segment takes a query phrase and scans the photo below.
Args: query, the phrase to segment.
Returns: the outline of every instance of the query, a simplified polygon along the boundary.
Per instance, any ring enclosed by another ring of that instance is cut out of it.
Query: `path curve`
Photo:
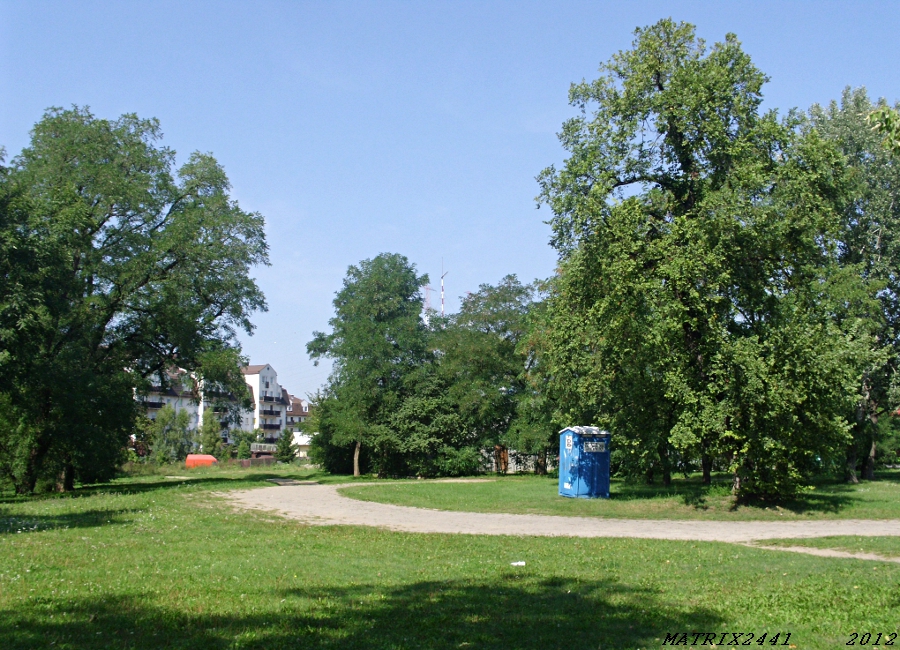
[[[646,520],[446,511],[361,501],[341,495],[338,491],[340,484],[291,485],[231,492],[224,495],[235,505],[242,508],[267,510],[313,525],[356,525],[377,527],[402,532],[561,537],[611,537],[747,543],[757,540],[784,538],[807,538],[842,535],[873,536],[900,536],[900,520],[740,521]]]

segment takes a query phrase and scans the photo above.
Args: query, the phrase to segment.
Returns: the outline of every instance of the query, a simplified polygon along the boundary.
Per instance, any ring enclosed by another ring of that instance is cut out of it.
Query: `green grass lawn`
[[[341,493],[352,498],[400,505],[462,511],[653,519],[774,520],[843,518],[886,519],[900,518],[900,471],[886,471],[878,474],[878,480],[855,485],[833,482],[822,482],[795,499],[774,506],[764,504],[735,507],[730,492],[730,484],[723,481],[704,487],[697,477],[674,480],[671,488],[631,484],[616,480],[612,482],[610,499],[572,499],[558,496],[558,479],[535,476],[505,476],[489,482],[469,483],[451,483],[409,480],[341,488]]]
[[[176,648],[193,649],[360,648],[526,648],[658,648],[668,632],[783,633],[799,648],[834,648],[846,644],[852,632],[896,632],[900,618],[900,564],[821,558],[718,543],[404,534],[356,527],[308,527],[266,513],[236,512],[215,492],[264,485],[271,476],[309,476],[292,468],[267,471],[245,470],[172,471],[189,479],[146,476],[80,490],[69,496],[0,499],[0,648]]]
[[[900,537],[871,537],[849,536],[833,536],[809,539],[776,539],[764,540],[757,542],[758,545],[797,546],[837,550],[855,553],[874,553],[887,557],[900,558]]]

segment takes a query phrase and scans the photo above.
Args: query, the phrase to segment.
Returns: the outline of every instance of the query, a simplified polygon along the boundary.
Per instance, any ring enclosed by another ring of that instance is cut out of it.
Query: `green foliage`
[[[528,352],[518,348],[527,331],[526,320],[536,289],[520,283],[516,276],[507,276],[496,286],[485,285],[463,299],[460,312],[444,319],[430,313],[430,327],[423,326],[418,288],[427,278],[416,278],[414,269],[400,256],[381,256],[351,268],[343,290],[337,294],[333,335],[320,334],[308,347],[313,358],[330,355],[338,363],[325,393],[318,398],[314,416],[303,428],[313,435],[310,458],[333,472],[349,471],[356,456],[357,472],[368,470],[387,476],[428,476],[472,474],[484,468],[483,448],[518,442],[522,427],[515,428],[520,402],[532,393],[525,375]],[[526,452],[546,454],[548,430],[542,429]],[[380,302],[403,307],[394,310],[377,307]]]
[[[277,460],[284,463],[292,463],[296,458],[297,446],[293,444],[293,433],[289,431],[284,431],[276,442],[276,451],[274,455]]]
[[[353,473],[360,474],[358,455],[362,447],[377,446],[389,419],[404,397],[404,381],[408,373],[423,363],[427,351],[425,326],[420,317],[421,307],[419,288],[428,282],[427,276],[418,276],[415,267],[405,257],[395,254],[382,254],[349,268],[341,290],[337,293],[334,301],[335,315],[329,322],[333,330],[329,335],[317,331],[307,347],[312,359],[330,358],[335,362],[326,393],[335,398],[328,411],[331,442],[337,446],[355,445],[356,462]],[[381,454],[381,465],[375,469],[387,469],[390,459]]]
[[[872,329],[866,321],[875,293],[854,268],[840,264],[842,213],[854,190],[842,153],[793,114],[782,120],[759,111],[765,79],[731,34],[710,48],[696,37],[693,26],[666,20],[636,32],[633,49],[615,54],[596,81],[573,85],[569,99],[582,113],[565,124],[559,138],[570,155],[562,170],[549,168],[541,174],[541,201],[552,208],[553,243],[562,258],[547,309],[549,329],[541,358],[562,420],[599,424],[615,432],[625,472],[650,476],[659,471],[667,482],[685,458],[698,458],[708,480],[715,461],[733,471],[735,492],[742,498],[794,495],[823,460],[841,454],[849,439],[847,413],[852,410],[861,374],[878,362]]]
[[[199,446],[202,453],[212,455],[221,460],[225,454],[225,447],[222,438],[222,426],[215,414],[211,410],[207,410],[202,424],[197,433]]]
[[[889,109],[882,103],[878,109],[870,100],[864,88],[848,89],[844,91],[840,104],[832,101],[827,107],[813,106],[809,112],[811,125],[840,149],[849,167],[852,191],[843,208],[840,242],[840,264],[846,268],[857,270],[872,292],[877,292],[877,305],[867,304],[866,322],[877,356],[859,379],[857,389],[859,395],[856,405],[846,416],[853,425],[853,440],[848,450],[846,461],[848,478],[854,481],[859,470],[864,477],[871,478],[876,464],[876,452],[881,439],[879,421],[900,404],[897,369],[900,352],[900,201],[898,195],[900,172],[896,159],[882,146],[881,137],[868,126],[874,114]],[[851,294],[845,297],[859,304],[859,298]]]
[[[477,434],[466,426],[464,415],[460,413],[445,387],[433,376],[426,376],[419,379],[417,384],[390,419],[387,428],[391,435],[390,444],[397,450],[398,462],[394,473],[402,475],[412,474],[427,477],[446,475],[455,476],[476,473],[482,466]],[[434,371],[428,367],[425,372]]]
[[[231,429],[228,434],[231,441],[231,452],[233,456],[239,459],[247,459],[251,457],[251,443],[256,442],[261,439],[260,434],[261,430],[247,431],[236,429]]]
[[[33,129],[31,142],[0,174],[0,322],[0,390],[3,419],[15,425],[0,431],[0,474],[20,492],[31,492],[39,481],[61,476],[65,488],[76,478],[85,481],[110,476],[115,470],[136,419],[134,392],[147,390],[150,378],[174,363],[227,390],[243,389],[236,331],[252,331],[248,315],[266,304],[248,271],[253,265],[268,262],[262,216],[242,211],[228,195],[229,183],[224,171],[210,155],[194,153],[176,173],[173,168],[176,153],[157,144],[161,136],[158,122],[127,115],[112,121],[95,118],[87,109],[50,109]]]
[[[189,429],[189,417],[186,410],[177,411],[169,405],[165,405],[157,414],[156,419],[150,420],[147,432],[151,450],[150,458],[159,465],[176,463],[184,460],[188,453],[192,453],[194,445],[193,435]]]
[[[872,126],[872,130],[882,135],[884,147],[896,156],[900,156],[900,112],[896,109],[892,109],[888,106],[882,105],[870,112],[867,116],[866,120]]]
[[[445,386],[447,396],[481,447],[492,447],[497,444],[508,444],[512,441],[510,431],[520,402],[527,393],[527,383],[525,379],[526,356],[518,349],[527,332],[527,316],[534,297],[534,287],[522,284],[515,275],[505,276],[496,286],[484,284],[463,299],[459,313],[450,316],[436,331],[432,345],[438,352],[438,376]]]
[[[335,431],[340,422],[337,416],[339,408],[337,399],[332,395],[319,393],[315,401],[315,409],[311,408],[309,417],[301,426],[302,430],[311,436],[309,455],[311,461],[332,474],[352,474],[354,470],[354,447],[341,438],[342,445],[335,441]],[[356,462],[361,473],[369,472],[369,447],[361,449]]]
[[[251,452],[250,443],[245,439],[241,439],[237,445],[236,454],[236,459],[247,459],[251,458]]]

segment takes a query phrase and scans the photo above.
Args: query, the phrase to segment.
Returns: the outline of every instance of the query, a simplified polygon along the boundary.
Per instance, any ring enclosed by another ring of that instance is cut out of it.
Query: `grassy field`
[[[266,485],[265,479],[276,476],[308,477],[308,473],[290,469],[173,471],[170,478],[147,476],[81,490],[70,496],[0,500],[0,648],[132,648],[237,649],[315,648],[605,648],[659,648],[667,633],[726,632],[762,634],[791,633],[789,645],[799,648],[833,648],[846,643],[853,632],[896,632],[900,618],[900,564],[822,558],[722,544],[632,540],[591,540],[406,534],[352,527],[308,527],[267,514],[236,512],[215,492]]]
[[[505,476],[489,482],[471,483],[448,483],[410,480],[342,488],[341,493],[352,498],[401,505],[461,511],[652,519],[773,520],[850,518],[871,519],[900,519],[900,471],[879,472],[877,481],[850,485],[834,482],[822,482],[796,499],[773,506],[763,504],[735,507],[726,480],[704,487],[696,477],[674,480],[670,488],[612,481],[611,499],[572,499],[559,497],[557,479],[533,476]]]
[[[826,549],[831,549],[855,553],[873,553],[892,558],[900,558],[900,537],[870,537],[848,536],[834,536],[808,539],[774,539],[759,541],[757,545],[792,546],[799,546]]]

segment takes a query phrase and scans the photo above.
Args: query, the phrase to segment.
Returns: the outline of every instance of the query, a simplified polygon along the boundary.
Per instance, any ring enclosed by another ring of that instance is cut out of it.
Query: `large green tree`
[[[397,448],[397,436],[389,425],[390,419],[408,393],[408,376],[422,364],[427,355],[427,331],[421,316],[422,307],[420,288],[428,282],[427,275],[418,275],[414,265],[399,254],[381,254],[349,268],[342,287],[334,299],[335,315],[329,322],[333,331],[329,334],[317,332],[307,348],[312,360],[333,359],[333,370],[321,404],[320,422],[329,426],[327,434],[331,443],[340,447],[353,445],[353,475],[360,475],[360,453],[365,445],[377,471],[390,471]]]
[[[253,265],[268,263],[262,216],[244,211],[229,196],[229,182],[223,170],[210,155],[195,153],[175,172],[175,152],[159,145],[159,123],[127,114],[116,120],[98,119],[86,109],[50,109],[33,129],[30,144],[2,170],[0,194],[0,478],[22,493],[34,490],[39,481],[61,476],[65,488],[75,479],[92,480],[108,477],[114,471],[136,417],[134,392],[144,390],[172,364],[197,372],[202,380],[240,395],[238,330],[252,331],[249,314],[265,307],[264,299],[248,272]]]
[[[671,472],[676,457],[698,459],[707,483],[716,460],[733,471],[735,492],[741,497],[791,494],[820,462],[847,444],[849,424],[844,416],[855,395],[858,375],[869,362],[870,336],[857,311],[845,311],[842,296],[867,304],[870,297],[855,271],[842,269],[837,258],[842,212],[850,190],[843,158],[837,149],[791,114],[784,120],[760,110],[765,75],[755,67],[733,34],[708,48],[691,25],[665,20],[637,32],[632,49],[614,55],[595,81],[572,85],[570,100],[582,113],[565,123],[559,138],[570,155],[561,169],[549,168],[540,175],[541,201],[552,208],[553,244],[561,254],[560,270],[548,308],[550,329],[543,357],[563,419],[611,427],[634,470]]]
[[[874,105],[864,88],[848,89],[844,91],[840,104],[835,101],[826,106],[815,105],[809,110],[810,125],[838,146],[850,169],[851,199],[844,204],[839,250],[840,262],[843,267],[856,270],[871,292],[877,294],[877,302],[862,304],[870,308],[866,320],[874,341],[876,357],[860,378],[857,407],[851,417],[853,424],[853,440],[848,449],[846,474],[849,481],[856,482],[858,468],[866,479],[874,478],[877,444],[885,427],[879,427],[879,419],[897,408],[900,403],[900,379],[897,374],[900,357],[900,166],[890,150],[884,147],[883,133],[900,124],[900,118],[887,119],[885,130],[871,129],[873,117],[897,115],[884,104]],[[899,151],[900,134],[894,133],[894,155]]]
[[[481,285],[478,291],[463,298],[459,312],[451,315],[437,332],[433,345],[440,353],[440,373],[448,388],[448,394],[484,446],[502,444],[516,412],[516,404],[524,389],[525,359],[517,348],[526,333],[526,320],[534,289],[520,282],[515,275],[505,276],[497,285]]]

